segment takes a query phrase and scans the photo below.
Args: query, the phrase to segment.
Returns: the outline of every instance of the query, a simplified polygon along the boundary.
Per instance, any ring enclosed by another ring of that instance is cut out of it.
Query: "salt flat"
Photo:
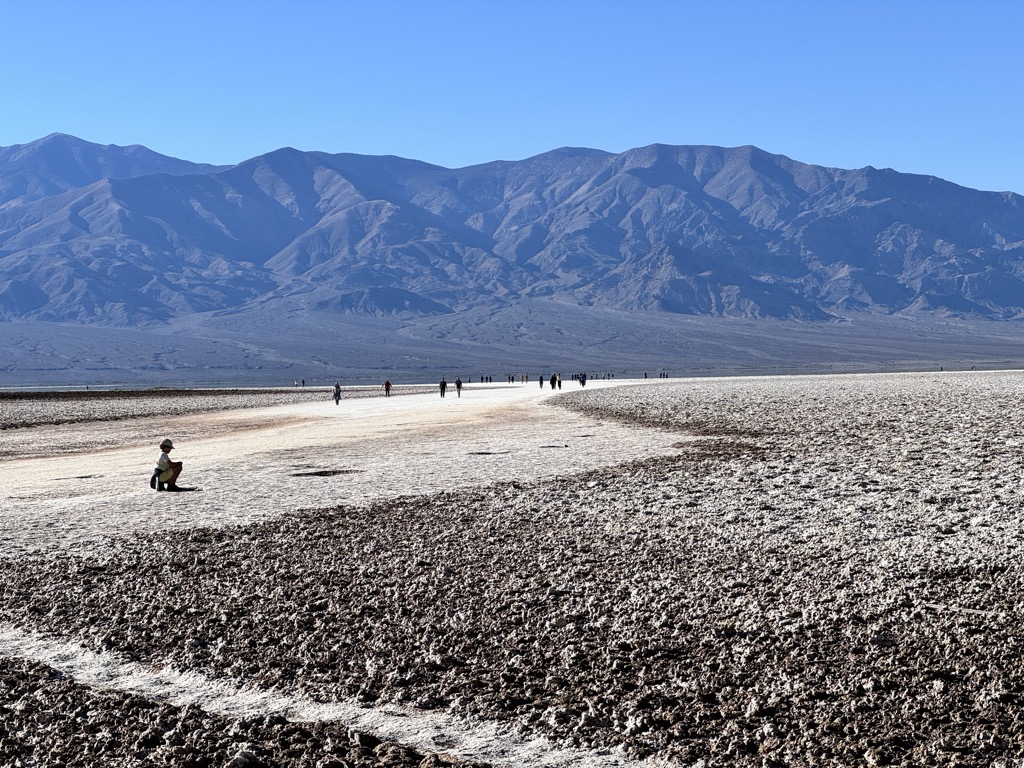
[[[27,429],[17,435],[26,457],[4,463],[3,537],[8,558],[0,560],[0,651],[9,657],[5,680],[11,695],[40,690],[52,714],[41,732],[30,707],[6,712],[9,729],[34,727],[66,764],[78,718],[61,719],[55,699],[119,715],[115,735],[159,761],[225,759],[247,750],[267,764],[432,765],[470,761],[508,765],[1018,765],[1024,757],[1020,620],[1024,604],[1020,507],[1024,433],[1024,375],[1013,371],[651,381],[551,394],[532,385],[465,392],[460,401],[419,394],[400,399],[313,403],[210,414],[155,426],[150,419],[38,428],[63,444],[87,435],[108,448],[41,458]],[[139,680],[150,669],[193,683],[135,688],[169,702],[158,716],[126,691],[100,694],[94,681],[72,689],[42,684],[61,657],[97,653],[102,677]],[[198,494],[156,494],[143,485],[153,452],[146,438],[173,435]],[[247,693],[257,714],[271,691],[307,720],[300,729],[213,706],[231,688]],[[420,718],[411,730],[339,714],[351,705]],[[79,762],[126,754],[113,744],[76,747]],[[26,657],[46,666],[18,667]]]
[[[0,522],[0,554],[9,556],[38,548],[63,548],[136,532],[200,525],[252,522],[298,509],[360,503],[471,486],[494,480],[534,480],[598,467],[624,459],[675,453],[673,435],[644,433],[615,422],[604,423],[542,404],[555,393],[534,383],[510,385],[468,385],[460,398],[451,388],[443,400],[438,393],[346,398],[337,407],[326,390],[319,402],[109,421],[90,421],[9,430],[4,436],[5,461]],[[147,483],[159,451],[158,442],[169,435],[177,445],[173,457],[187,464],[179,484],[202,489],[186,499],[153,493]],[[64,409],[58,400],[44,405],[57,416]],[[591,390],[611,384],[608,380],[587,382]],[[565,393],[580,386],[566,381]]]

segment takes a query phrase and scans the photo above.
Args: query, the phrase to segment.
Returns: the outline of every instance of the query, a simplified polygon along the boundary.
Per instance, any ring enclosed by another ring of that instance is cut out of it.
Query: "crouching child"
[[[160,491],[180,491],[176,483],[183,467],[183,462],[171,460],[169,453],[174,447],[171,439],[164,439],[160,444],[161,452],[150,480],[150,487]]]

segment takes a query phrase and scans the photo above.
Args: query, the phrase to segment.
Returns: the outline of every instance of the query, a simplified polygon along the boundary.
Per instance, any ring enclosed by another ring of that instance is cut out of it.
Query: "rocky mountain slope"
[[[560,351],[575,350],[613,365],[673,367],[708,339],[716,340],[702,361],[739,368],[759,357],[788,362],[940,359],[945,343],[954,337],[958,352],[976,345],[958,329],[965,323],[997,323],[1024,317],[1024,196],[971,190],[938,179],[870,168],[846,170],[808,165],[752,147],[650,146],[615,154],[589,149],[559,149],[527,160],[448,169],[402,158],[278,150],[227,168],[194,164],[135,147],[100,146],[57,133],[28,145],[0,148],[0,346],[8,353],[0,371],[127,368],[147,372],[220,366],[233,370],[337,369],[339,362],[374,371],[399,359],[431,369],[447,360],[472,360],[477,365],[557,363]],[[768,351],[744,322],[790,324],[802,341],[773,328]],[[837,322],[867,329],[836,354],[829,352]],[[927,350],[915,350],[909,322],[938,330]],[[1024,356],[1001,339],[995,359]]]
[[[29,144],[0,147],[0,205],[16,200],[24,202],[50,196],[106,178],[129,178],[153,174],[184,175],[210,173],[222,169],[217,166],[194,163],[165,156],[138,145],[126,147],[93,144],[65,134],[52,134]]]
[[[222,169],[165,158],[140,147],[101,147],[63,136],[53,136],[29,146],[0,149],[0,317],[140,326],[213,310],[235,311],[292,297],[305,309],[371,315],[430,316],[539,298],[617,310],[736,317],[826,320],[854,312],[887,314],[922,311],[992,318],[1017,318],[1024,310],[1024,198],[1014,194],[973,191],[937,179],[875,169],[841,170],[807,165],[753,148],[650,146],[615,155],[587,149],[563,149],[525,160],[447,169],[405,159],[280,150]]]

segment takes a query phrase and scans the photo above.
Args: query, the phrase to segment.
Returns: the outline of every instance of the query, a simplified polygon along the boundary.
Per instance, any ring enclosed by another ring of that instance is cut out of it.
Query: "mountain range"
[[[977,337],[1004,339],[995,357],[1016,360],[1016,322],[1024,317],[1024,196],[968,189],[937,178],[869,168],[846,170],[805,164],[752,147],[652,145],[617,154],[566,147],[531,158],[450,169],[402,158],[278,150],[231,166],[205,165],[163,156],[140,146],[103,146],[58,133],[28,144],[0,148],[0,349],[8,353],[0,368],[14,383],[85,371],[90,353],[119,357],[112,378],[196,376],[312,369],[325,376],[341,367],[375,372],[404,364],[429,370],[462,362],[570,365],[584,352],[608,366],[677,367],[701,339],[722,339],[701,358],[710,367],[744,368],[765,351],[734,339],[796,335],[817,340],[805,348],[782,340],[765,361],[786,365],[932,359],[946,350],[978,350]],[[218,347],[206,363],[168,351],[171,339]],[[857,338],[879,341],[871,354],[829,341],[850,327],[865,329]],[[74,335],[79,354],[46,346],[61,333]],[[128,359],[112,339],[147,339]],[[293,350],[323,342],[328,349],[294,357]],[[936,343],[914,348],[923,328]],[[217,360],[239,358],[220,372]],[[68,359],[55,369],[46,357]]]

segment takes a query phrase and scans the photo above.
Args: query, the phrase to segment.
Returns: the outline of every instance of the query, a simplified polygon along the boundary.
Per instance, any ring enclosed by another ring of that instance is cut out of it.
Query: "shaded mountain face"
[[[1024,199],[1016,194],[973,191],[938,179],[873,169],[841,170],[808,165],[752,148],[650,146],[618,154],[566,148],[518,162],[499,162],[452,170],[400,158],[279,150],[229,168],[194,165],[137,148],[103,147],[56,134],[33,144],[0,149],[0,318],[123,325],[159,324],[196,313],[248,311],[277,304],[359,316],[411,318],[499,309],[528,299],[627,312],[821,320],[854,314],[926,313],[1003,319],[1024,316]]]

